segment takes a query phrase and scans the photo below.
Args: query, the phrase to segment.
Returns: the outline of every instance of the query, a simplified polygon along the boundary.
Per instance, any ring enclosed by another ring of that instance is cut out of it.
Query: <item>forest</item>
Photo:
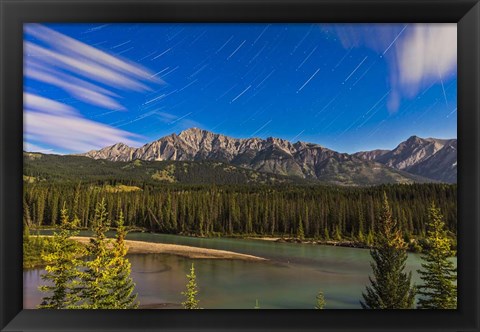
[[[425,237],[429,205],[433,202],[442,210],[450,237],[455,238],[457,223],[457,186],[444,184],[383,185],[372,187],[346,187],[315,185],[308,186],[296,185],[265,186],[261,185],[192,185],[166,184],[154,186],[147,184],[133,186],[90,183],[56,183],[38,182],[30,183],[26,181],[24,185],[24,223],[32,227],[58,226],[60,218],[60,210],[64,203],[70,214],[81,229],[90,228],[96,204],[105,198],[109,216],[118,216],[122,211],[127,227],[136,227],[152,232],[202,236],[232,236],[252,235],[309,238],[327,240],[353,240],[369,244],[373,243],[375,224],[381,209],[383,192],[385,192],[391,205],[393,218],[398,222],[399,228],[406,239]]]

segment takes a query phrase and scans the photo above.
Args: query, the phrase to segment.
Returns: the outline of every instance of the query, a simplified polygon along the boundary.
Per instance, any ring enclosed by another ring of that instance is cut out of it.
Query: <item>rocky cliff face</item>
[[[390,152],[390,150],[375,149],[377,150],[366,151],[362,151],[352,154],[355,156],[361,159],[366,160],[374,160],[383,155],[386,153]]]
[[[128,146],[122,143],[117,143],[117,144],[104,148],[100,150],[93,150],[88,152],[82,155],[95,159],[105,159],[113,161],[129,161],[133,159],[133,156],[136,149]]]
[[[427,158],[418,163],[408,167],[408,173],[417,174],[426,177],[449,183],[457,183],[457,140],[450,140],[445,143],[441,149]]]
[[[178,134],[172,134],[138,148],[132,148],[120,143],[102,149],[87,152],[83,155],[95,159],[105,159],[115,161],[129,161],[137,159],[148,161],[162,161],[166,160],[185,161],[215,160],[259,171],[283,175],[322,180],[344,184],[363,182],[370,183],[405,183],[417,181],[422,182],[429,181],[424,178],[404,172],[407,166],[411,166],[428,157],[440,149],[440,143],[431,142],[424,150],[418,142],[418,148],[411,148],[410,144],[400,147],[403,143],[393,151],[378,150],[353,154],[340,153],[321,146],[322,145],[300,142],[294,143],[278,138],[271,137],[264,140],[258,138],[238,139],[196,128],[191,128]]]

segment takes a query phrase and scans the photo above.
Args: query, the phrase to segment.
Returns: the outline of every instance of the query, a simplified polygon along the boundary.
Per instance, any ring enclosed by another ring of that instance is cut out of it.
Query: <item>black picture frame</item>
[[[0,238],[0,327],[2,331],[87,331],[91,330],[142,331],[147,330],[170,331],[204,330],[295,331],[308,330],[341,331],[479,331],[479,292],[480,288],[479,261],[480,145],[479,135],[480,127],[479,74],[480,48],[480,5],[477,0],[275,0],[211,0],[101,1],[83,0],[59,1],[1,0],[1,40],[0,187]],[[458,283],[459,301],[457,310],[407,310],[403,311],[353,310],[205,310],[105,310],[89,311],[22,310],[22,197],[23,133],[22,129],[23,61],[23,24],[30,22],[352,22],[393,22],[413,23],[458,22],[458,215],[460,221],[458,227]]]

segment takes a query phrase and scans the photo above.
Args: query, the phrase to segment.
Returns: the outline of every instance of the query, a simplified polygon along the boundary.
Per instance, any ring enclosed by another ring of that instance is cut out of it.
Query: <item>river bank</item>
[[[330,240],[326,241],[316,240],[307,240],[309,239],[302,240],[295,238],[270,237],[269,237],[248,237],[247,239],[267,241],[271,242],[284,243],[295,243],[304,244],[321,245],[336,246],[352,248],[368,249],[373,248],[366,244],[360,242],[344,240],[345,241],[336,241]]]
[[[352,248],[363,249],[370,249],[374,248],[374,247],[363,242],[347,240],[322,240],[304,239],[302,240],[298,238],[268,237],[253,237],[249,236],[251,237],[246,237],[246,239],[258,240],[271,242],[282,243],[293,243],[304,244],[319,245],[332,246]],[[414,253],[422,253],[422,248],[418,239],[416,240],[411,239],[407,244],[407,252]],[[456,250],[456,243],[454,247]]]
[[[261,257],[222,250],[204,248],[191,246],[172,244],[159,243],[131,240],[125,240],[126,246],[127,244],[129,254],[148,254],[152,253],[163,254],[169,254],[195,259],[231,259],[249,261],[265,261],[266,259]],[[71,239],[81,243],[86,244],[90,241],[90,237],[82,237],[78,236]]]

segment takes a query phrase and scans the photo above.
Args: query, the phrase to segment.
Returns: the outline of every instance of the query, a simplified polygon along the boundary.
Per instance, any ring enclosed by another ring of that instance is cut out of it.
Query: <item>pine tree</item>
[[[23,202],[23,222],[27,227],[31,227],[30,226],[32,222],[30,214],[30,209],[24,197]]]
[[[195,272],[194,266],[193,262],[190,270],[190,274],[187,275],[188,282],[186,286],[186,290],[187,291],[180,293],[186,297],[186,299],[182,304],[185,310],[186,309],[199,309],[201,308],[197,305],[199,304],[199,300],[197,300],[198,288],[196,282],[196,277]]]
[[[38,192],[38,196],[36,198],[36,207],[35,211],[36,221],[37,226],[41,226],[42,225],[44,220],[45,206],[46,201],[45,192],[42,190]]]
[[[358,212],[359,216],[358,217],[358,230],[357,237],[359,242],[364,243],[365,241],[364,231],[365,219],[362,209],[360,208]]]
[[[326,303],[323,292],[319,291],[316,297],[316,304],[314,308],[315,309],[324,309]]]
[[[369,277],[371,285],[366,287],[366,293],[362,294],[364,301],[361,301],[361,306],[365,309],[409,309],[413,307],[416,290],[411,284],[411,272],[407,274],[404,271],[407,258],[406,245],[396,224],[392,217],[386,194],[384,192],[381,220],[380,218],[375,248],[371,250],[371,255],[374,261],[371,265],[374,277]]]
[[[131,272],[131,264],[125,257],[127,253],[128,249],[125,243],[125,238],[127,233],[124,224],[124,219],[123,212],[120,210],[117,222],[117,231],[116,240],[113,246],[113,254],[114,256],[109,267],[113,276],[111,281],[111,285],[107,287],[111,289],[112,301],[109,305],[109,308],[118,309],[134,309],[138,307],[138,303],[136,300],[137,294],[133,293],[135,286],[134,282],[130,276]]]
[[[375,239],[373,231],[370,229],[367,235],[366,240],[366,244],[369,246],[373,246],[375,241]]]
[[[204,235],[203,228],[204,230],[204,216],[202,212],[199,212],[198,217],[198,223],[197,235],[201,237],[205,236]]]
[[[304,232],[303,223],[301,219],[300,218],[297,232],[297,236],[299,240],[303,240],[305,239]]]
[[[75,214],[72,220],[72,225],[73,229],[76,229],[80,227],[81,225],[81,221],[76,214]]]
[[[324,237],[325,241],[329,241],[330,240],[330,236],[328,228],[328,226],[325,226],[324,231]]]
[[[427,228],[427,234],[428,248],[422,256],[422,259],[427,262],[422,264],[422,270],[417,270],[424,284],[419,287],[419,294],[421,296],[418,302],[418,308],[423,309],[455,309],[457,305],[456,269],[453,264],[449,259],[454,253],[451,249],[450,242],[448,238],[443,219],[439,209],[436,207],[433,201],[429,210],[429,216]]]
[[[28,243],[30,240],[30,229],[27,223],[25,222],[24,221],[23,228],[23,243],[24,245]]]
[[[335,227],[333,238],[334,236],[335,241],[341,241],[342,239],[340,227],[341,226],[337,225]]]
[[[78,291],[78,278],[80,274],[78,268],[80,264],[78,257],[81,256],[81,249],[69,238],[77,234],[71,231],[72,224],[68,216],[68,211],[64,202],[61,212],[61,219],[60,232],[54,232],[52,245],[53,249],[51,253],[42,255],[42,259],[47,263],[45,270],[47,272],[40,277],[49,283],[49,285],[43,285],[38,288],[42,291],[51,294],[42,298],[42,303],[37,307],[41,309],[71,309],[75,308],[79,300]]]
[[[252,234],[253,227],[252,218],[252,213],[251,209],[249,209],[247,214],[247,218],[246,233],[248,234]]]
[[[105,233],[108,231],[110,222],[107,218],[108,214],[106,208],[105,199],[103,199],[96,206],[93,226],[94,236],[87,247],[87,254],[92,259],[85,262],[85,270],[81,274],[81,290],[80,294],[82,301],[81,309],[102,309],[111,308],[112,304],[115,300],[115,296],[111,294],[110,286],[114,276],[114,271],[110,268],[112,264],[113,256],[109,247],[111,247],[111,241],[107,239]]]

